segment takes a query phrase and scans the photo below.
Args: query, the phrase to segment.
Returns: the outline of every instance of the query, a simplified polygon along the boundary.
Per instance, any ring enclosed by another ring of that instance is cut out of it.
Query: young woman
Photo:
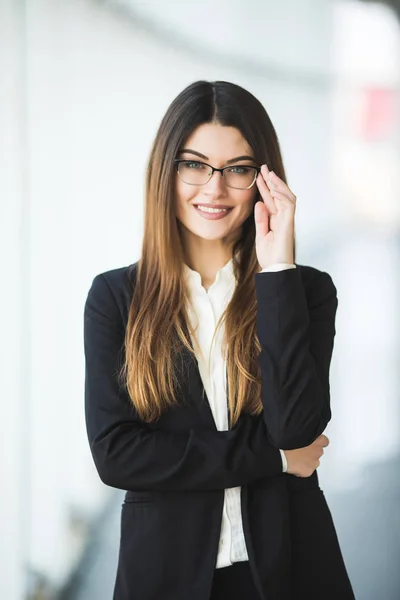
[[[287,185],[277,136],[265,109],[251,93],[232,83],[199,81],[186,88],[171,104],[159,128],[148,164],[143,247],[139,262],[95,276],[85,304],[86,420],[90,447],[99,476],[105,484],[127,491],[122,508],[120,549],[114,600],[294,600],[348,600],[354,598],[329,510],[315,472],[328,441],[322,433],[331,417],[329,372],[335,334],[336,290],[329,274],[295,262],[294,224],[296,198]]]

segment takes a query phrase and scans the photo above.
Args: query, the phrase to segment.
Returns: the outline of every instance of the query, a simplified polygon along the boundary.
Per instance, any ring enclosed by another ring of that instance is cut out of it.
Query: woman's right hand
[[[312,444],[303,448],[292,450],[283,450],[287,460],[287,473],[294,475],[298,477],[306,478],[311,476],[320,464],[320,459],[324,452],[324,447],[329,446],[329,439],[322,433]]]

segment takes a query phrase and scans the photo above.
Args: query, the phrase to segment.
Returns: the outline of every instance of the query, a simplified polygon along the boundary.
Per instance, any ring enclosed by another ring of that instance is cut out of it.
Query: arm
[[[335,317],[338,304],[335,286],[327,273],[317,272],[309,287],[310,306],[308,306],[299,268],[280,272],[256,273],[256,290],[258,307],[257,320],[257,333],[262,348],[258,358],[262,376],[262,398],[265,420],[271,443],[278,448],[295,449],[309,445],[323,432],[331,417],[329,375],[335,332]]]
[[[199,426],[186,432],[175,433],[153,429],[139,420],[128,394],[118,385],[116,375],[121,363],[125,334],[122,320],[112,292],[104,276],[100,275],[94,279],[85,304],[84,317],[85,373],[85,411],[87,432],[92,455],[100,477],[107,485],[126,490],[186,491],[223,489],[247,484],[251,481],[270,475],[276,475],[282,472],[281,452],[270,444],[262,416],[256,418],[244,415],[234,430],[218,432]]]
[[[276,272],[289,269],[296,268],[296,265],[291,263],[275,263],[262,270],[261,272]],[[288,470],[288,464],[286,455],[284,451],[280,449],[282,461],[283,472],[287,472]]]

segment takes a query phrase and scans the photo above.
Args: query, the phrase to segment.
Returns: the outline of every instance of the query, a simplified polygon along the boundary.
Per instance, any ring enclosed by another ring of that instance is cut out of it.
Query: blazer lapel
[[[195,356],[185,347],[183,347],[180,352],[180,356],[182,369],[181,375],[184,382],[186,382],[187,387],[185,390],[185,385],[182,386],[183,393],[187,392],[190,404],[198,411],[201,418],[207,426],[216,430],[215,422],[207,395],[201,377],[198,362]]]

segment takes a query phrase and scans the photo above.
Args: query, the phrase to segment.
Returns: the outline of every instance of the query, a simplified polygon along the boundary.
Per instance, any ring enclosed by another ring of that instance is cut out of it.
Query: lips
[[[226,207],[226,210],[219,212],[211,212],[205,211],[200,208],[197,207],[197,205],[193,205],[197,213],[203,218],[209,220],[218,220],[226,218],[230,213],[233,209],[233,207]],[[215,208],[217,207],[212,207]]]
[[[218,205],[208,204],[201,204],[203,203],[194,205],[197,209],[199,206],[201,207],[219,209],[230,209],[234,207],[232,207],[227,205],[223,205],[219,204]]]

